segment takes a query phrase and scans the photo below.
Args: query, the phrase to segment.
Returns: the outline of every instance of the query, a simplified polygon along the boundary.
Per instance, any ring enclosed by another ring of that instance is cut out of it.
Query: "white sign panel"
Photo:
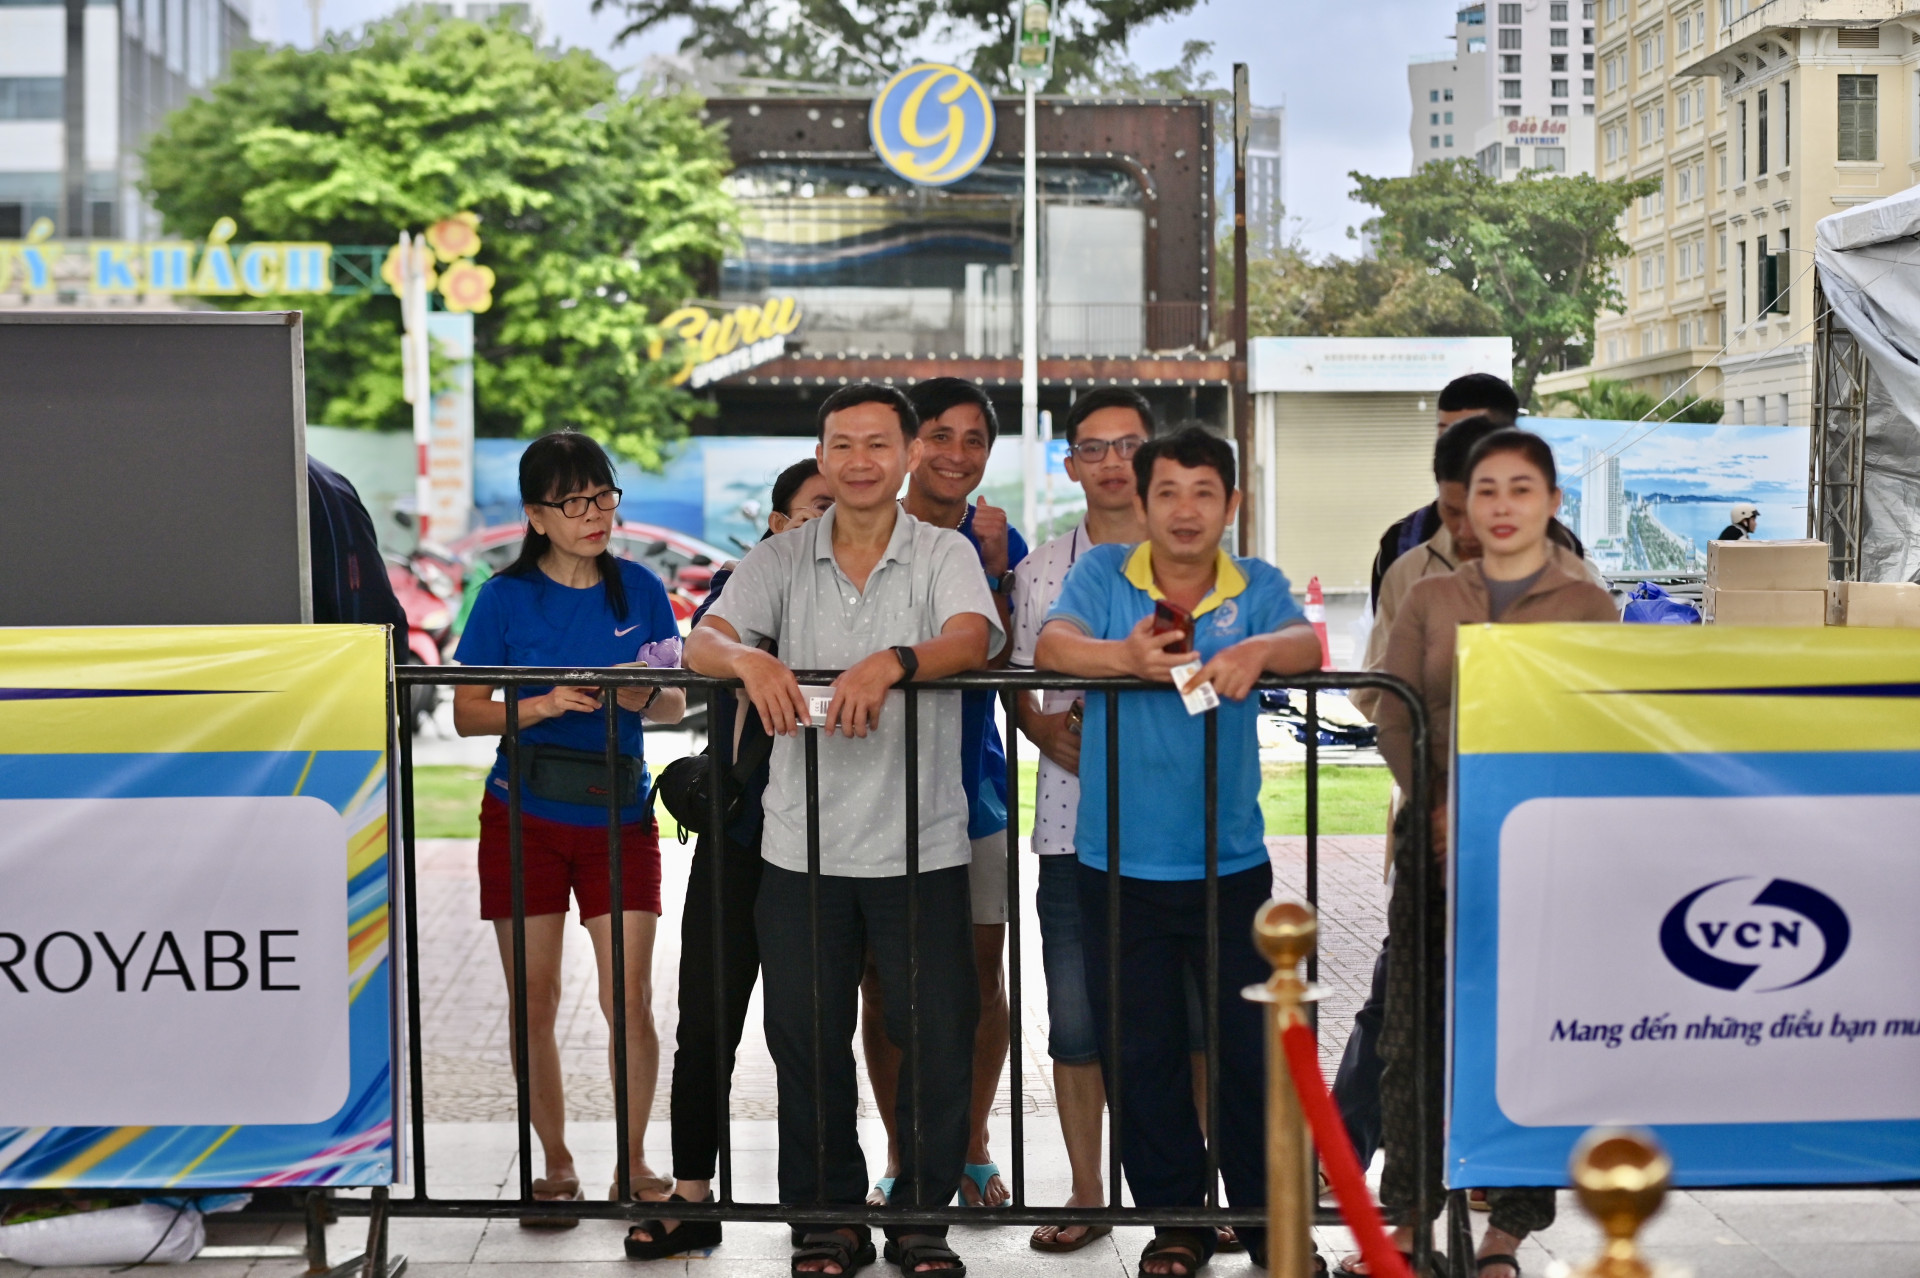
[[[473,507],[474,396],[473,383],[474,318],[471,313],[433,313],[427,318],[435,363],[449,365],[450,384],[432,395],[429,434],[425,460],[428,502],[427,513],[429,536],[444,544],[466,532]]]
[[[1252,393],[1391,392],[1433,394],[1458,377],[1469,373],[1490,373],[1510,381],[1512,373],[1512,341],[1506,337],[1431,338],[1256,338],[1250,341],[1249,385]]]
[[[1920,1007],[1908,992],[1920,961],[1920,858],[1909,855],[1920,820],[1920,795],[1795,796],[1534,799],[1515,808],[1501,827],[1498,965],[1497,1096],[1501,1110],[1516,1124],[1537,1127],[1617,1123],[1748,1124],[1920,1118]]]
[[[302,1124],[327,1120],[347,1101],[350,1074],[345,829],[340,812],[316,797],[0,799],[0,1103],[0,1127],[167,1125]]]

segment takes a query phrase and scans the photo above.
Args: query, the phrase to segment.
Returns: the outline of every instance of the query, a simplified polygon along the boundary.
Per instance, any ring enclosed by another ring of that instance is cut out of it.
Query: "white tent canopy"
[[[1815,255],[1822,288],[1835,316],[1861,345],[1871,371],[1863,421],[1865,454],[1858,574],[1863,581],[1899,581],[1920,578],[1920,187],[1827,216],[1817,223]]]

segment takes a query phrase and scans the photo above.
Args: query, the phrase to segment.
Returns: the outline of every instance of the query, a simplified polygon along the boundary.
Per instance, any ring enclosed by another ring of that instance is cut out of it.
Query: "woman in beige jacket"
[[[1617,622],[1620,616],[1608,592],[1555,558],[1547,531],[1562,502],[1551,450],[1543,439],[1512,428],[1490,435],[1476,446],[1469,463],[1468,518],[1483,555],[1450,574],[1424,578],[1412,586],[1393,624],[1382,669],[1410,683],[1428,711],[1430,752],[1425,760],[1414,757],[1408,712],[1396,696],[1382,696],[1378,714],[1380,748],[1402,790],[1409,789],[1416,767],[1425,767],[1434,797],[1433,846],[1445,863],[1457,629],[1462,625],[1550,622]],[[1429,1177],[1437,1205],[1441,1166],[1437,1147],[1422,1168],[1414,1156],[1416,1088],[1424,1084],[1436,1110],[1441,1103],[1446,902],[1444,870],[1432,876],[1430,900],[1415,901],[1410,876],[1396,874],[1389,909],[1390,952],[1386,1018],[1382,1030],[1382,1091],[1386,1161],[1380,1197],[1389,1216],[1402,1226],[1395,1239],[1402,1248],[1410,1245],[1416,1176]],[[1492,1216],[1477,1259],[1481,1278],[1519,1278],[1514,1252],[1525,1235],[1553,1223],[1554,1195],[1550,1188],[1488,1189]],[[1413,933],[1419,908],[1428,911],[1428,1077],[1417,1081],[1412,1074],[1414,971]]]

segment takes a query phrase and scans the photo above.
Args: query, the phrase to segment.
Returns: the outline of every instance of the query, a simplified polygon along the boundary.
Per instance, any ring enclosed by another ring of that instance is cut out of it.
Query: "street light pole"
[[[1246,155],[1251,112],[1247,63],[1233,64],[1234,222],[1233,231],[1234,306],[1233,320],[1232,417],[1238,453],[1238,469],[1242,502],[1238,531],[1238,553],[1244,557],[1253,555],[1255,522],[1273,518],[1273,512],[1251,505],[1254,492],[1254,442],[1249,388],[1248,259],[1246,205]]]
[[[1038,311],[1040,290],[1037,239],[1038,200],[1037,195],[1036,91],[1047,82],[1051,72],[1052,52],[1049,6],[1042,0],[1028,0],[1017,8],[1015,57],[1011,71],[1024,87],[1022,254],[1021,277],[1022,317],[1022,421],[1023,523],[1031,536],[1037,531],[1037,494],[1041,469],[1047,464],[1040,451],[1038,386]]]
[[[1023,526],[1031,532],[1036,529],[1036,472],[1042,463],[1039,458],[1038,345],[1038,301],[1037,230],[1036,95],[1032,79],[1025,84],[1023,157],[1024,155],[1022,263],[1022,395],[1023,471]]]

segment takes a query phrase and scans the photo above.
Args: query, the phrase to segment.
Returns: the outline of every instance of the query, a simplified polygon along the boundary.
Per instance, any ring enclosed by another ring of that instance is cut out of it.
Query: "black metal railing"
[[[713,1203],[674,1203],[674,1219],[782,1222],[796,1216],[837,1224],[1119,1224],[1174,1226],[1263,1224],[1264,1209],[1219,1207],[1217,1142],[1219,1112],[1218,719],[1205,714],[1206,999],[1208,1182],[1206,1205],[1198,1208],[1129,1208],[1122,1205],[1119,944],[1122,844],[1118,785],[1108,785],[1108,1043],[1108,1207],[1038,1207],[1027,1203],[1020,1015],[1010,1016],[1010,1203],[987,1216],[967,1206],[750,1203],[735,1196],[729,1109],[729,1052],[716,1050],[718,1161]],[[518,1199],[435,1199],[428,1175],[421,1040],[410,737],[400,731],[397,799],[406,956],[405,1001],[410,1030],[411,1197],[392,1198],[384,1210],[391,1216],[501,1217],[533,1211],[542,1216],[639,1219],[661,1213],[660,1205],[630,1200],[624,928],[611,927],[617,1201],[557,1202],[533,1199],[526,998],[525,907],[521,842],[518,696],[508,695],[503,745],[508,765],[509,864],[512,878],[513,1052],[517,1075]],[[1106,698],[1107,724],[1116,726],[1121,692],[1175,695],[1165,685],[1039,672],[974,672],[902,688],[907,759],[904,792],[909,954],[917,954],[919,852],[919,698],[925,693],[987,690],[1000,694],[1007,717],[1008,897],[1014,912],[1020,899],[1018,698],[1028,691],[1069,690]],[[620,687],[672,685],[707,698],[709,726],[720,722],[718,698],[737,685],[680,670],[408,666],[396,671],[401,688],[433,684],[597,687],[609,709],[606,748],[610,779],[617,774],[619,754],[614,707]],[[1426,709],[1408,686],[1389,676],[1360,671],[1263,679],[1262,689],[1301,689],[1306,699],[1306,889],[1310,904],[1318,897],[1318,692],[1372,686],[1404,700],[1412,723],[1414,758],[1427,758]],[[821,1052],[817,908],[820,871],[818,728],[803,728],[809,890],[815,981],[813,1044],[816,1082]],[[1436,873],[1426,853],[1429,799],[1424,777],[1416,777],[1408,802],[1413,815],[1395,856],[1423,900]],[[716,1028],[724,1025],[726,922],[721,873],[710,875]],[[711,751],[709,834],[716,868],[725,857],[725,751]],[[619,787],[609,784],[607,828],[612,902],[624,902]],[[1422,1092],[1416,1118],[1428,1165],[1438,1165],[1439,1101]],[[1006,934],[1010,1007],[1021,1007],[1022,943],[1017,911]],[[909,1063],[918,1065],[917,956],[909,975]],[[908,1140],[919,1143],[919,1069],[913,1068]],[[1109,729],[1104,758],[1109,777],[1119,775],[1119,736]],[[1426,1079],[1426,1055],[1442,1048],[1417,1037],[1413,1076]],[[1423,909],[1412,947],[1423,963],[1431,942]],[[1437,1207],[1423,1179],[1416,1215],[1431,1219]],[[831,684],[838,671],[799,671],[801,684]],[[1417,1003],[1427,1002],[1428,981],[1416,981]],[[816,1107],[816,1129],[824,1130],[824,1113]]]

